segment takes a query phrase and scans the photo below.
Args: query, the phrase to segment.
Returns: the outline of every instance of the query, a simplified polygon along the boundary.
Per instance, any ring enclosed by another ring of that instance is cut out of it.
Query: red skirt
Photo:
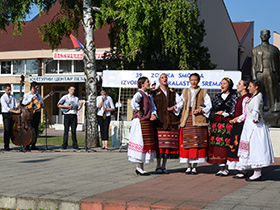
[[[174,159],[178,158],[179,154],[179,135],[178,126],[170,126],[168,131],[158,131],[157,134],[156,142],[157,148],[157,158],[160,157],[164,157]]]
[[[142,134],[143,138],[144,150],[143,152],[145,153],[151,151],[155,151],[154,131],[152,122],[149,120],[140,120]]]
[[[208,127],[206,126],[193,126],[193,123],[191,111],[190,111],[185,127],[181,128],[180,129],[179,148],[179,152],[180,162],[188,162],[187,159],[193,159],[206,158],[208,153],[208,141],[209,137],[208,132]]]

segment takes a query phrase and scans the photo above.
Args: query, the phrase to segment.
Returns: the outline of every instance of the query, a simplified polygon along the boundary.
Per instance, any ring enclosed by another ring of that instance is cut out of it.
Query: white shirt
[[[23,105],[27,105],[31,103],[33,100],[34,95],[39,101],[43,99],[42,98],[40,94],[39,93],[33,94],[32,95],[31,91],[29,92],[25,94],[24,94],[22,103]],[[41,110],[38,110],[35,112],[39,112]]]
[[[2,95],[1,100],[1,109],[2,113],[9,113],[10,108],[11,109],[13,109],[17,106],[17,102],[15,96],[11,95],[9,97],[6,93]]]
[[[142,98],[143,97],[141,93],[137,92],[136,93],[133,97],[131,101],[131,105],[134,111],[139,110],[140,110],[140,102]],[[152,96],[151,99],[151,115],[156,109],[155,105],[152,99]],[[142,91],[143,92],[149,97],[148,93],[143,91],[142,89],[138,89],[138,91]]]
[[[175,98],[175,103],[176,109],[172,112],[177,116],[179,115],[181,110],[183,106],[184,101],[182,99],[178,94],[177,92]],[[165,91],[160,87],[163,92],[167,98],[167,92]],[[156,108],[155,106],[155,111],[151,113],[154,114],[157,116],[158,116],[156,112],[157,109]],[[153,99],[151,96],[152,103],[154,103]]]
[[[205,97],[204,98],[204,107],[201,106],[203,113],[204,111],[203,115],[208,118],[209,118],[210,112],[211,114],[212,105],[210,96],[206,93]],[[191,96],[190,107],[192,107],[193,101],[195,94],[198,89],[196,89],[190,88]],[[181,96],[182,100],[184,103],[184,98],[182,93]]]
[[[78,97],[74,96],[75,95],[71,96],[70,94],[65,94],[67,95],[62,96],[58,103],[62,105],[69,104],[70,102],[74,102],[75,106],[73,107],[72,108],[72,109],[66,112],[62,112],[66,115],[67,114],[77,114],[77,109],[80,105]]]
[[[227,100],[225,99],[227,98],[229,94],[222,93],[221,97],[222,97],[223,100]],[[223,117],[228,117],[229,115],[229,113],[225,112],[221,115],[223,115]]]
[[[97,114],[99,116],[103,116],[104,111],[103,108],[104,107],[106,109],[112,108],[115,109],[112,98],[110,96],[106,95],[105,98],[104,102],[102,103],[105,105],[100,108],[98,108]],[[103,96],[101,95],[97,97],[96,100],[96,106],[99,107],[98,106],[101,102],[103,98]],[[106,116],[110,116],[111,114],[111,112],[109,111],[107,111],[105,112]]]

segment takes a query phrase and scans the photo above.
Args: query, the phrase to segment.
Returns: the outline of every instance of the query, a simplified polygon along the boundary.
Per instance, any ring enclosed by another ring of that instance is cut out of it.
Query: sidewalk
[[[58,149],[33,151],[25,153],[19,152],[17,146],[14,151],[6,152],[0,149],[0,208],[39,209],[80,210],[115,210],[156,209],[160,210],[167,209],[176,209],[180,210],[191,209],[277,209],[280,204],[280,159],[276,158],[276,163],[264,170],[264,181],[249,183],[243,180],[236,180],[230,177],[215,177],[214,173],[218,170],[217,166],[202,163],[198,168],[199,175],[184,175],[186,164],[178,164],[178,160],[168,160],[167,167],[171,174],[166,175],[157,175],[154,171],[156,164],[146,164],[145,169],[152,174],[146,177],[136,176],[135,171],[135,165],[127,161],[126,152],[106,151],[94,147],[95,151],[88,152],[81,150],[74,152],[70,149],[65,152]],[[4,144],[0,144],[1,149]]]

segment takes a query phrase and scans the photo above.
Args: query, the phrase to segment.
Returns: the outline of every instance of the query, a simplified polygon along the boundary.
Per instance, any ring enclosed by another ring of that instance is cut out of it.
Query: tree
[[[198,21],[199,11],[195,1],[178,0],[174,1],[156,0],[141,0],[136,1],[126,0],[119,0],[117,1],[106,1],[101,8],[102,13],[96,15],[96,22],[105,24],[104,20],[113,25],[109,34],[111,42],[111,48],[124,58],[124,68],[129,69],[133,69],[137,68],[144,69],[213,69],[217,66],[210,61],[210,55],[207,48],[202,45],[203,39],[206,34],[204,27],[204,21]]]

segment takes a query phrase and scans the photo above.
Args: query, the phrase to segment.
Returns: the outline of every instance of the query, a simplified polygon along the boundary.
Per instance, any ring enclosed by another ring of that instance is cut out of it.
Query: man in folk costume
[[[198,85],[200,78],[199,74],[193,72],[189,78],[191,85],[189,89],[184,90],[181,96],[183,99],[184,103],[182,115],[180,122],[181,129],[180,130],[179,147],[179,151],[180,163],[187,163],[188,167],[184,174],[197,174],[196,168],[198,163],[202,163],[207,161],[208,147],[208,127],[207,118],[209,117],[212,107],[211,100],[205,89],[201,89]]]
[[[175,89],[168,88],[168,80],[166,74],[162,73],[159,78],[160,87],[157,89],[157,93],[153,95],[152,99],[154,102],[156,107],[156,111],[154,112],[158,118],[155,122],[155,126],[157,127],[158,133],[158,140],[156,145],[158,146],[157,150],[157,163],[156,172],[159,174],[167,174],[166,166],[167,158],[178,158],[179,150],[179,133],[178,128],[179,122],[179,118],[178,116],[183,103],[180,96],[176,93]],[[162,164],[160,163],[162,158]]]
[[[129,140],[128,153],[128,160],[136,163],[136,171],[135,171],[137,175],[145,176],[150,175],[144,169],[144,163],[148,163],[152,162],[156,155],[155,149],[154,134],[153,126],[151,120],[156,120],[156,116],[150,113],[154,111],[154,105],[151,101],[150,97],[149,97],[147,92],[150,88],[150,80],[146,77],[140,77],[138,80],[138,86],[139,90],[133,97],[132,102],[131,100],[131,105],[134,111]]]

